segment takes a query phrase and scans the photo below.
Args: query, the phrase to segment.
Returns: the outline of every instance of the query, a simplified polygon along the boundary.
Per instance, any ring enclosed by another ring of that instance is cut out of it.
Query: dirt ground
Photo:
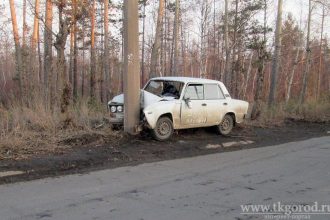
[[[71,151],[66,152],[59,152],[48,155],[39,155],[27,159],[21,160],[4,159],[0,161],[0,172],[11,171],[23,171],[23,174],[14,176],[0,177],[0,184],[8,183],[69,174],[89,172],[95,170],[135,165],[143,163],[201,155],[239,150],[243,149],[270,146],[288,142],[296,141],[323,136],[330,135],[330,123],[311,123],[299,121],[287,120],[283,125],[272,127],[260,127],[249,125],[241,125],[235,128],[231,136],[226,137],[217,135],[211,128],[193,129],[178,131],[174,136],[171,141],[165,142],[160,142],[154,141],[146,132],[137,137],[123,137],[114,142],[99,144],[92,143],[87,145],[82,145],[83,141],[72,139],[66,141],[73,146]]]

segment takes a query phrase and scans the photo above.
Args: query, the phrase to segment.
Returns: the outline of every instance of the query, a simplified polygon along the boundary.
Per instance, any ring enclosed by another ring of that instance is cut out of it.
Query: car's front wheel
[[[226,135],[230,134],[232,130],[234,127],[234,119],[231,115],[227,114],[228,115],[225,115],[222,121],[217,127],[218,133],[223,134],[221,135]]]
[[[159,118],[156,124],[156,127],[152,130],[152,134],[155,139],[159,141],[165,141],[169,139],[170,139],[173,134],[174,130],[172,120],[168,117],[162,117],[160,118]]]

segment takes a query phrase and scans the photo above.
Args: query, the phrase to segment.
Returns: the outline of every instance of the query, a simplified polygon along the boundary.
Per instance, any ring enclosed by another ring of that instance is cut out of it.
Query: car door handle
[[[223,103],[223,105],[227,106],[229,104],[227,103]]]
[[[207,106],[207,104],[205,103],[203,103],[202,106]]]

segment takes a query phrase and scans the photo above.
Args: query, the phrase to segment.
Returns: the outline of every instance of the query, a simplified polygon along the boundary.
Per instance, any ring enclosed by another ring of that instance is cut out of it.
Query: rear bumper
[[[245,121],[247,117],[247,114],[237,114],[236,117],[236,123],[239,124]]]

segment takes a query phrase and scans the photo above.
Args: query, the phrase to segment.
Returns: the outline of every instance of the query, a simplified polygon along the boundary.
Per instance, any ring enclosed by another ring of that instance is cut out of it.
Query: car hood
[[[161,101],[170,101],[175,100],[174,97],[160,97],[144,90],[141,90],[141,97],[140,95],[141,107],[144,108],[145,108],[150,105]],[[120,94],[120,95],[114,97],[108,104],[124,104],[124,94]]]

